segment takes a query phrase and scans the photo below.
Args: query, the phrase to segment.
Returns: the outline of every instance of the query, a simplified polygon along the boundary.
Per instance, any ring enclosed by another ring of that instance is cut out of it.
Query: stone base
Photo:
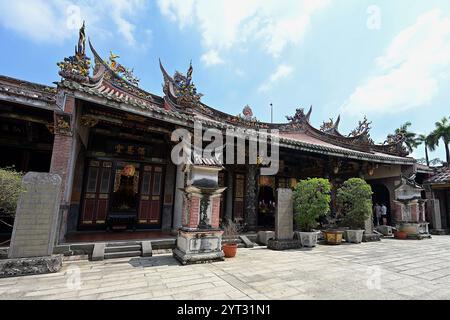
[[[263,245],[265,245],[267,246],[269,240],[275,238],[275,232],[273,231],[259,231],[257,235],[257,242]]]
[[[210,263],[220,261],[224,261],[224,254],[222,251],[218,252],[200,253],[191,253],[189,254],[182,251],[177,248],[173,250],[173,255],[182,265],[195,264],[206,263]]]
[[[198,263],[205,263],[224,260],[224,255],[221,244],[223,231],[219,229],[199,230],[201,229],[182,229],[179,230],[177,240],[177,247],[173,251],[173,255],[182,265]]]
[[[273,250],[281,251],[282,250],[297,249],[302,247],[301,242],[300,240],[293,240],[295,239],[289,240],[281,240],[272,239],[268,240],[267,248]]]
[[[0,260],[0,278],[13,277],[41,274],[52,273],[56,273],[61,269],[62,265],[62,259],[63,255],[54,255],[46,257],[23,258],[17,259],[10,259]]]
[[[377,231],[384,235],[382,236],[388,237],[392,237],[393,235],[393,230],[394,228],[390,226],[385,225],[381,225],[376,227],[376,231]]]
[[[373,233],[369,234],[366,234],[366,232],[363,236],[363,242],[372,242],[381,241],[381,236],[378,234]]]
[[[431,229],[430,232],[433,235],[446,235],[447,233],[445,229]]]
[[[407,239],[415,240],[430,239],[431,239],[431,235],[429,234],[410,234],[412,235],[408,235]]]

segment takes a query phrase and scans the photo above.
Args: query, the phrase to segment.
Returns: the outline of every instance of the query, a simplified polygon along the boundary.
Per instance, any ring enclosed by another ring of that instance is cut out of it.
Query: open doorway
[[[259,187],[258,206],[258,225],[267,229],[273,229],[275,225],[275,213],[276,203],[274,190],[272,186],[263,185]]]
[[[373,193],[372,198],[373,204],[374,206],[378,203],[380,206],[384,204],[386,206],[387,210],[387,225],[392,225],[392,218],[391,209],[390,194],[388,189],[385,185],[381,184],[377,183],[379,184],[371,184],[372,189]],[[377,223],[375,215],[374,216],[374,225],[377,225]],[[382,221],[379,222],[382,224]]]

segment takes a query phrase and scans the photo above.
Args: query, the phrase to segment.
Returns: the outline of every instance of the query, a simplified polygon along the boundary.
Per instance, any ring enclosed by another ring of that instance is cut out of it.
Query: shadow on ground
[[[143,268],[151,267],[172,266],[178,266],[180,265],[178,261],[171,255],[166,255],[164,256],[151,257],[139,258],[133,258],[128,262],[131,266],[136,267],[145,267]]]

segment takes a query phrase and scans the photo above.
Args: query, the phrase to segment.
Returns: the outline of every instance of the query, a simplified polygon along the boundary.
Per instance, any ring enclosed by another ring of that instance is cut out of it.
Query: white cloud
[[[201,60],[206,66],[212,66],[220,64],[223,64],[224,62],[216,50],[211,50],[206,53],[202,55]]]
[[[394,38],[382,56],[378,57],[375,61],[376,68],[374,74],[357,87],[342,107],[342,111],[352,115],[371,114],[391,114],[406,111],[421,106],[427,105],[439,92],[440,83],[444,74],[450,72],[450,17],[437,10],[433,10],[420,16],[414,24],[403,30]]]
[[[179,24],[180,28],[195,24],[201,31],[204,47],[208,50],[214,49],[220,51],[225,50],[237,45],[245,44],[253,40],[261,42],[266,52],[274,56],[279,56],[288,45],[297,45],[302,40],[311,21],[311,16],[319,10],[327,6],[330,0],[285,0],[282,7],[278,0],[248,0],[244,1],[240,0],[157,0],[161,13]]]
[[[7,28],[23,35],[38,43],[60,43],[66,39],[73,38],[74,33],[80,26],[83,20],[85,20],[90,30],[95,29],[99,30],[106,29],[105,25],[112,23],[129,45],[136,45],[135,34],[136,26],[129,21],[129,17],[133,16],[142,10],[146,5],[145,0],[40,0],[16,0],[14,1],[0,1],[0,24]]]
[[[265,83],[262,84],[258,89],[259,92],[266,92],[270,90],[275,83],[291,75],[294,69],[290,66],[288,65],[282,64],[278,66],[276,70]]]

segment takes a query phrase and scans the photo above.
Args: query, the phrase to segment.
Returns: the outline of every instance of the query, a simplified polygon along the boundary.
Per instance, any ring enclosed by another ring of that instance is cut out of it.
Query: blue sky
[[[140,87],[157,94],[162,94],[162,78],[158,64],[159,57],[170,72],[177,70],[185,72],[192,58],[194,68],[194,80],[199,91],[205,94],[203,101],[213,107],[232,114],[238,114],[247,103],[251,106],[256,117],[262,121],[270,121],[270,103],[274,104],[274,122],[285,122],[285,116],[293,114],[296,108],[313,106],[312,123],[318,127],[323,121],[341,114],[341,132],[348,133],[365,114],[373,123],[372,136],[376,142],[382,142],[387,134],[407,120],[411,121],[416,132],[427,133],[433,129],[435,121],[450,114],[450,1],[374,0],[269,0],[265,1],[249,0],[161,0],[155,1],[133,0],[49,0],[0,0],[0,37],[2,44],[0,74],[46,84],[50,84],[58,79],[56,62],[72,53],[77,40],[79,25],[84,18],[87,25],[87,33],[99,53],[107,59],[110,50],[121,56],[120,62],[134,71],[141,80]],[[444,158],[443,146],[431,156]],[[424,157],[421,147],[413,156]]]

